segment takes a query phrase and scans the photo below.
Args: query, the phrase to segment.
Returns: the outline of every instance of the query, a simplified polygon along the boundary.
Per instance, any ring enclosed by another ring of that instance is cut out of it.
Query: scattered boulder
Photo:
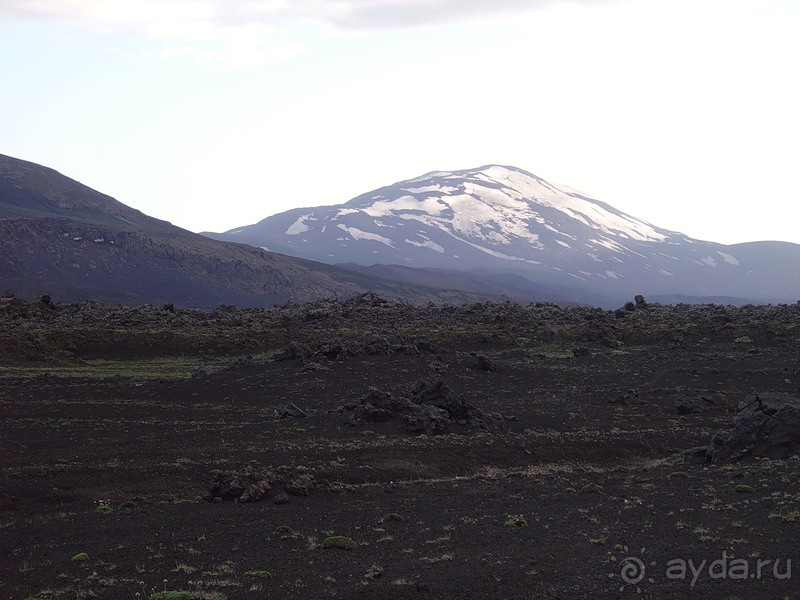
[[[767,392],[748,396],[739,403],[733,422],[735,427],[728,434],[718,433],[713,436],[707,449],[707,461],[713,463],[725,463],[740,460],[748,456],[780,459],[789,457],[800,449],[800,399],[787,393],[775,393]]]
[[[609,404],[620,404],[624,406],[628,406],[635,401],[639,399],[639,392],[638,388],[631,388],[622,393],[618,396],[614,398],[609,399]]]
[[[353,412],[347,424],[354,425],[366,422],[382,422],[399,419],[406,430],[413,433],[437,434],[445,432],[449,424],[454,422],[459,424],[485,428],[498,428],[503,426],[506,419],[513,421],[513,417],[505,417],[499,413],[488,414],[468,403],[462,395],[458,394],[440,378],[421,381],[398,397],[373,387],[356,404],[348,403],[343,408]]]
[[[301,409],[295,404],[290,402],[280,409],[275,411],[274,415],[275,419],[296,418],[304,418],[308,416],[306,412]]]
[[[479,370],[491,372],[499,372],[499,366],[492,360],[483,353],[480,353],[476,355],[477,369]]]
[[[419,382],[409,390],[408,397],[412,403],[431,405],[446,411],[449,418],[454,420],[467,419],[478,410],[467,403],[464,397],[456,392],[440,378],[436,378]]]
[[[418,352],[433,353],[438,353],[440,350],[438,346],[429,340],[424,338],[414,340],[413,344]]]
[[[299,475],[287,483],[284,486],[287,493],[295,496],[309,496],[312,491],[316,488],[316,483],[314,480],[313,476],[304,473]]]
[[[390,393],[382,391],[374,387],[370,387],[367,392],[353,408],[354,412],[351,418],[351,425],[360,422],[382,422],[390,420],[399,414],[411,410],[407,400],[402,398],[396,400]],[[344,406],[347,410],[352,405],[348,404]]]
[[[270,470],[259,472],[249,466],[242,470],[220,471],[215,472],[206,499],[210,501],[219,502],[223,501],[252,502],[259,500],[271,489],[271,483],[276,480],[275,473]]]
[[[427,404],[423,405],[410,403],[410,413],[403,416],[403,427],[408,431],[414,433],[425,433],[429,435],[445,432],[447,425],[450,420],[447,411]]]
[[[439,375],[445,373],[448,369],[448,364],[444,362],[441,356],[436,355],[435,359],[428,364],[429,368]]]
[[[238,499],[238,502],[254,502],[259,500],[266,495],[267,492],[271,489],[271,485],[267,479],[262,479],[261,481],[257,481],[250,485]]]

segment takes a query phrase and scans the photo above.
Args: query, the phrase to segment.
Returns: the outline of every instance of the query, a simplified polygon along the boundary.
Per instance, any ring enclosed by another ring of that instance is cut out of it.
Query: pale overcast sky
[[[0,0],[0,152],[50,166],[131,206],[194,231],[231,229],[291,208],[343,202],[366,191],[433,170],[456,170],[494,163],[513,165],[581,191],[655,224],[700,238],[729,243],[767,239],[800,242],[800,0],[207,0]]]

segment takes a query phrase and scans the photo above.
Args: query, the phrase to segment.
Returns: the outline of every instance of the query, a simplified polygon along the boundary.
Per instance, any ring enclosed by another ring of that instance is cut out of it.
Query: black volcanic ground
[[[800,519],[800,409],[800,305],[756,307],[630,305],[617,311],[497,303],[422,308],[386,303],[369,293],[347,302],[329,301],[264,309],[177,310],[169,306],[113,307],[0,299],[0,476],[0,596],[6,598],[148,598],[158,600],[273,597],[278,598],[797,598],[798,576],[786,579],[786,559],[796,559]],[[750,570],[747,579],[667,575],[668,560],[714,561],[722,557]],[[647,575],[636,580],[634,559],[641,559]]]

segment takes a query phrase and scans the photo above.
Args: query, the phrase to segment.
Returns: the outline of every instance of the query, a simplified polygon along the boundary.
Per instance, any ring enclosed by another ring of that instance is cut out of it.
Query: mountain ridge
[[[580,287],[617,302],[636,294],[740,297],[766,302],[788,302],[800,297],[800,244],[761,242],[730,246],[691,238],[682,233],[662,228],[623,212],[608,204],[565,186],[556,185],[515,166],[491,165],[457,171],[436,171],[369,191],[342,204],[293,209],[223,233],[203,233],[215,239],[234,240],[331,264],[392,265],[473,272],[484,270],[522,275],[538,285]]]

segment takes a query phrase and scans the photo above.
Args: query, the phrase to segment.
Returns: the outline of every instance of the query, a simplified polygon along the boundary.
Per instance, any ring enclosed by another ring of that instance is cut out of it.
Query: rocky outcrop
[[[486,429],[502,427],[506,417],[499,413],[487,413],[467,402],[463,395],[457,393],[439,377],[417,383],[398,397],[373,387],[356,403],[349,404],[344,409],[353,411],[348,423],[352,425],[373,422],[400,421],[405,430],[412,433],[443,434],[453,423]]]
[[[271,488],[271,484],[278,478],[273,470],[258,471],[249,466],[241,470],[218,471],[213,473],[212,480],[206,499],[210,501],[223,502],[221,501],[252,502],[257,501],[264,497]]]
[[[736,461],[748,457],[761,457],[775,459],[787,458],[800,450],[800,399],[787,393],[761,393],[749,396],[739,403],[734,421],[734,429],[727,433],[718,433],[713,436],[707,451],[707,460],[712,463],[724,463]]]

